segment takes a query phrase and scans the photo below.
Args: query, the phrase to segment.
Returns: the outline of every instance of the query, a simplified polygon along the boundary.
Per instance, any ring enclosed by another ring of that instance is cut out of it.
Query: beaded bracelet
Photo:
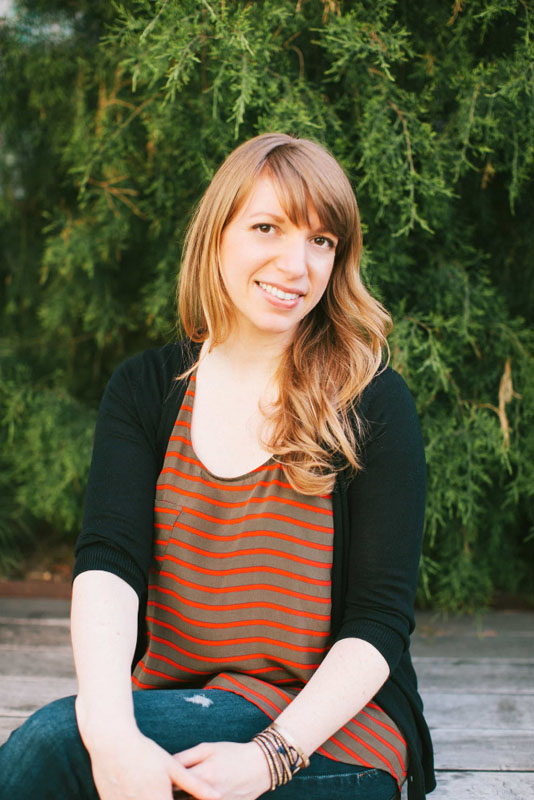
[[[293,740],[277,723],[273,723],[255,736],[252,741],[256,742],[262,751],[268,763],[271,781],[270,789],[273,790],[291,780],[300,769],[308,767],[310,763],[309,759]]]

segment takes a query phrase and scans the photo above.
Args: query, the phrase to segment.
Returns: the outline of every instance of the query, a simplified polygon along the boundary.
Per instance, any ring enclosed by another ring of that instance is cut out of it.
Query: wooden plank
[[[41,618],[63,618],[68,619],[70,614],[70,600],[48,599],[40,597],[24,597],[20,596],[2,597],[0,594],[0,616],[23,617],[28,619]]]
[[[468,728],[475,723],[477,728],[499,729],[503,731],[510,730],[529,730],[534,732],[534,695],[515,695],[510,693],[480,694],[467,694],[460,692],[423,692],[422,696],[425,708],[425,716],[431,728]]]
[[[56,620],[38,620],[32,621],[21,619],[10,620],[9,618],[4,618],[4,622],[0,623],[0,644],[21,645],[35,645],[64,646],[70,644],[70,635],[68,621],[60,619]]]
[[[33,646],[0,645],[0,676],[47,676],[63,678],[74,678],[74,670],[71,646]]]
[[[534,659],[481,659],[473,658],[467,659],[418,657],[414,659],[414,664],[419,681],[419,689],[425,692],[458,692],[480,694],[488,694],[492,693],[529,695],[534,694]]]
[[[44,676],[46,677],[12,677],[9,681],[0,683],[0,716],[28,715],[45,704],[64,696],[75,694],[77,690],[77,683],[75,679]]]
[[[531,800],[534,796],[534,773],[498,772],[475,772],[471,771],[461,772],[437,772],[437,788],[429,797],[438,800]]]
[[[435,613],[418,611],[416,615],[417,626],[412,639],[412,654],[416,656],[425,656],[455,658],[468,658],[473,656],[489,658],[500,658],[504,652],[508,658],[527,658],[534,659],[534,611],[498,611],[475,617],[465,616],[460,617],[452,616],[446,617]]]
[[[508,731],[484,729],[472,727],[467,729],[435,728],[431,730],[434,747],[436,768],[443,770],[534,771],[534,731]]]

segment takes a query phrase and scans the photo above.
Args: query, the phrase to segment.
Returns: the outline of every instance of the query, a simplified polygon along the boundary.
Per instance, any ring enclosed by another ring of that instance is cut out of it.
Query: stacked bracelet
[[[269,767],[271,782],[271,791],[291,780],[294,775],[301,769],[309,766],[310,760],[295,743],[293,739],[274,722],[270,726],[255,736],[252,741],[256,742],[264,754]]]

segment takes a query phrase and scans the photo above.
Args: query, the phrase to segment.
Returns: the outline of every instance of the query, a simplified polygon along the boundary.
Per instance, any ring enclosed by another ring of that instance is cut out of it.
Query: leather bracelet
[[[307,768],[310,764],[310,760],[296,743],[292,736],[289,735],[284,729],[280,727],[278,723],[273,721],[267,730],[271,729],[277,732],[297,754],[299,756],[301,763],[297,769]]]
[[[309,759],[298,745],[276,723],[272,724],[256,735],[252,740],[257,743],[264,755],[268,764],[271,782],[270,791],[274,790],[291,780],[300,769],[307,767],[310,763]]]

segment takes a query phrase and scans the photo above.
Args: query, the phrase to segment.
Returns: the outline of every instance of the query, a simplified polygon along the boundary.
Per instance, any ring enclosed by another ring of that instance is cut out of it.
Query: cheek
[[[333,271],[334,262],[332,257],[332,260],[325,264],[323,263],[317,273],[317,279],[316,283],[317,289],[318,294],[322,295],[326,289],[331,279]]]

